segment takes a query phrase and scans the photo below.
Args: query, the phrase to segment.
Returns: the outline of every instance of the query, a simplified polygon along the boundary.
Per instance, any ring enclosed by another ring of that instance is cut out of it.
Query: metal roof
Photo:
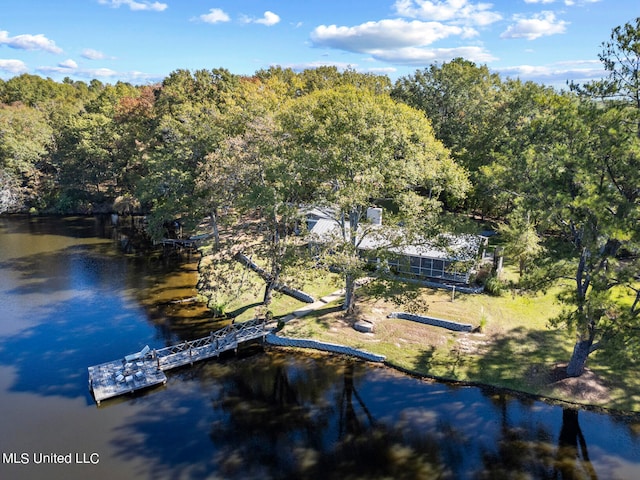
[[[410,245],[397,246],[389,247],[390,251],[403,255],[425,258],[458,260],[462,261],[474,259],[485,240],[484,236],[467,234],[463,235],[441,234],[434,240],[425,239]],[[311,235],[321,242],[328,242],[340,235],[340,226],[338,222],[332,219],[320,218],[310,230]],[[376,228],[368,224],[366,237],[359,239],[359,249],[372,250],[385,247],[388,243],[382,235],[375,235]],[[359,227],[359,235],[363,235],[364,229]],[[350,227],[346,225],[347,232]],[[396,232],[401,234],[401,229]]]

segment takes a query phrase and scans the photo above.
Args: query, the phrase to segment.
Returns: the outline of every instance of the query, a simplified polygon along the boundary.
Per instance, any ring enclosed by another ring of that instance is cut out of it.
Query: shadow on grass
[[[556,364],[568,361],[570,354],[570,344],[565,333],[559,330],[528,330],[522,326],[499,335],[494,336],[477,355],[477,361],[471,363],[468,370],[469,377],[480,382],[520,389],[527,391],[537,390],[546,386],[551,380],[549,374]]]
[[[315,310],[307,316],[312,317],[316,317],[316,320],[323,321],[322,316],[333,313],[338,313],[343,311],[342,304],[336,305],[328,304],[327,306]],[[326,320],[329,321],[329,319]]]
[[[230,319],[233,319],[241,315],[252,308],[259,307],[257,306],[264,305],[260,302],[253,302],[255,303],[250,303],[234,310],[226,313],[226,317]]]
[[[412,363],[412,369],[419,373],[455,380],[465,380],[532,393],[544,394],[550,388],[553,381],[551,373],[556,365],[569,359],[571,345],[563,331],[554,330],[531,330],[521,327],[491,337],[472,334],[457,337],[456,341],[449,341],[445,347],[430,346],[424,349]]]
[[[430,346],[426,349],[419,355],[414,364],[417,371],[422,372],[427,372],[432,370],[433,368],[435,350],[436,350],[435,346]]]

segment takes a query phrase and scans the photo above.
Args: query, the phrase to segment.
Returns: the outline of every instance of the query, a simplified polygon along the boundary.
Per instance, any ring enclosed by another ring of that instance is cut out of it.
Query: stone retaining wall
[[[375,354],[365,351],[341,345],[327,343],[309,339],[303,339],[279,336],[274,334],[269,334],[265,336],[265,341],[270,345],[287,347],[306,348],[314,349],[334,353],[345,354],[373,362],[384,362],[387,357]]]
[[[408,320],[456,331],[470,332],[474,327],[470,324],[466,324],[430,317],[402,312],[393,312],[387,316],[390,318],[396,318]]]

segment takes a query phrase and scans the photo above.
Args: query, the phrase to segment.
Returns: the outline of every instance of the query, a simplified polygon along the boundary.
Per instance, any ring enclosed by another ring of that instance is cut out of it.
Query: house
[[[469,284],[471,276],[475,271],[478,261],[482,257],[488,241],[486,236],[466,234],[462,235],[442,234],[434,239],[425,239],[410,245],[396,246],[387,249],[392,254],[386,259],[386,263],[391,270],[399,275],[446,283]],[[307,223],[310,234],[316,242],[325,242],[340,233],[340,225],[336,220],[319,209],[313,209]],[[358,247],[363,253],[377,250],[385,246],[386,242],[380,235],[375,235],[375,229],[382,227],[382,208],[369,208],[367,212],[368,222],[366,226],[369,234],[359,240]],[[379,263],[379,259],[375,258],[370,262]],[[401,234],[400,226],[396,232]]]

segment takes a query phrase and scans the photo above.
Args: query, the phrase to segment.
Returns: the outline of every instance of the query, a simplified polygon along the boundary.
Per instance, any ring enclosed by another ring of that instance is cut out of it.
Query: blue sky
[[[508,77],[561,86],[568,80],[582,82],[603,76],[603,70],[597,56],[614,27],[631,21],[640,14],[639,0],[500,0],[488,1],[462,0],[260,0],[0,0],[0,78],[6,79],[22,73],[31,73],[60,80],[65,77],[87,81],[93,78],[110,83],[120,80],[141,84],[156,83],[174,70],[182,68],[193,70],[223,67],[234,73],[248,75],[272,65],[302,69],[322,65],[334,65],[340,68],[352,67],[359,71],[388,74],[393,80],[434,64],[460,56]]]

